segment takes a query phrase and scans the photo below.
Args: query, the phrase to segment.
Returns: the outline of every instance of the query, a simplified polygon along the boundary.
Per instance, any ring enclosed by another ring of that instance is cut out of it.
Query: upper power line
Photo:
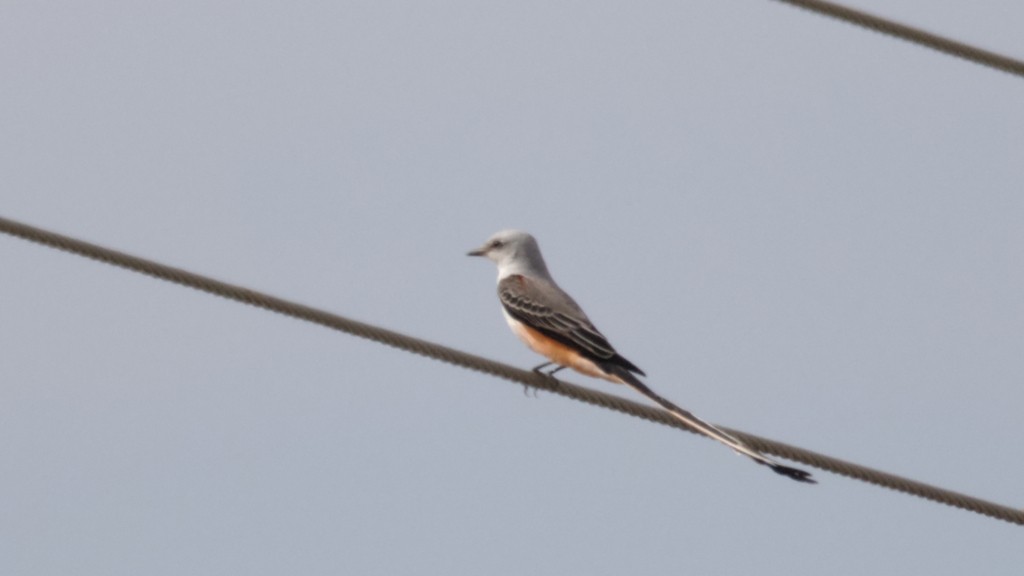
[[[917,28],[837,4],[820,0],[776,0],[827,16],[867,28],[979,64],[1006,72],[1024,78],[1024,61],[1016,59],[970,45]]]

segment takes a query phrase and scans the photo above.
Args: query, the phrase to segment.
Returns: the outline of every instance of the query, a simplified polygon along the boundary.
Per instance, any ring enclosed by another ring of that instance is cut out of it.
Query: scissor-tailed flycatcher
[[[801,482],[816,483],[808,472],[783,465],[763,455],[734,437],[656,394],[633,374],[644,375],[643,371],[616,352],[606,339],[591,322],[577,303],[555,283],[549,273],[536,241],[530,234],[515,229],[496,233],[481,247],[467,254],[471,256],[483,256],[495,262],[498,268],[498,292],[505,318],[514,333],[534,351],[548,358],[551,362],[538,366],[535,371],[554,362],[557,366],[550,374],[567,367],[586,375],[629,386],[654,401],[690,427],[748,457],[780,474]]]

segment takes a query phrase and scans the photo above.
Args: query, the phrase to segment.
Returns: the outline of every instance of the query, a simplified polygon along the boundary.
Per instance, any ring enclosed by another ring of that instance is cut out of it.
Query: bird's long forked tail
[[[601,367],[625,384],[658,404],[682,422],[700,433],[729,447],[738,453],[746,456],[758,463],[767,466],[777,473],[790,478],[796,481],[813,484],[817,483],[807,471],[783,465],[753,449],[734,437],[711,424],[702,420],[690,412],[679,407],[657,394],[626,369],[615,364]]]

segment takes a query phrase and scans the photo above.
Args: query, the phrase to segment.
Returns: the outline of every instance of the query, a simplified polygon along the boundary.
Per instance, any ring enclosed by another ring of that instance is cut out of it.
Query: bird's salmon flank
[[[480,248],[469,252],[469,256],[484,256],[498,265],[498,293],[506,319],[513,332],[532,350],[547,358],[559,368],[567,367],[589,376],[627,385],[658,404],[690,428],[723,444],[780,474],[801,482],[816,483],[808,472],[783,465],[760,453],[733,436],[672,403],[654,392],[637,377],[644,372],[616,352],[575,301],[557,285],[549,273],[536,241],[530,234],[521,231],[507,230],[494,235]]]
[[[513,332],[533,351],[548,358],[555,364],[573,369],[588,376],[600,378],[619,383],[611,378],[592,361],[584,357],[580,352],[573,348],[549,337],[510,316],[507,316],[508,323]]]

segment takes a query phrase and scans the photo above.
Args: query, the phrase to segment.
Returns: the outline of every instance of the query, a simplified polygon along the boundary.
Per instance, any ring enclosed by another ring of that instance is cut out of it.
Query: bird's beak
[[[482,247],[468,252],[466,256],[485,256],[487,252],[486,247]]]

